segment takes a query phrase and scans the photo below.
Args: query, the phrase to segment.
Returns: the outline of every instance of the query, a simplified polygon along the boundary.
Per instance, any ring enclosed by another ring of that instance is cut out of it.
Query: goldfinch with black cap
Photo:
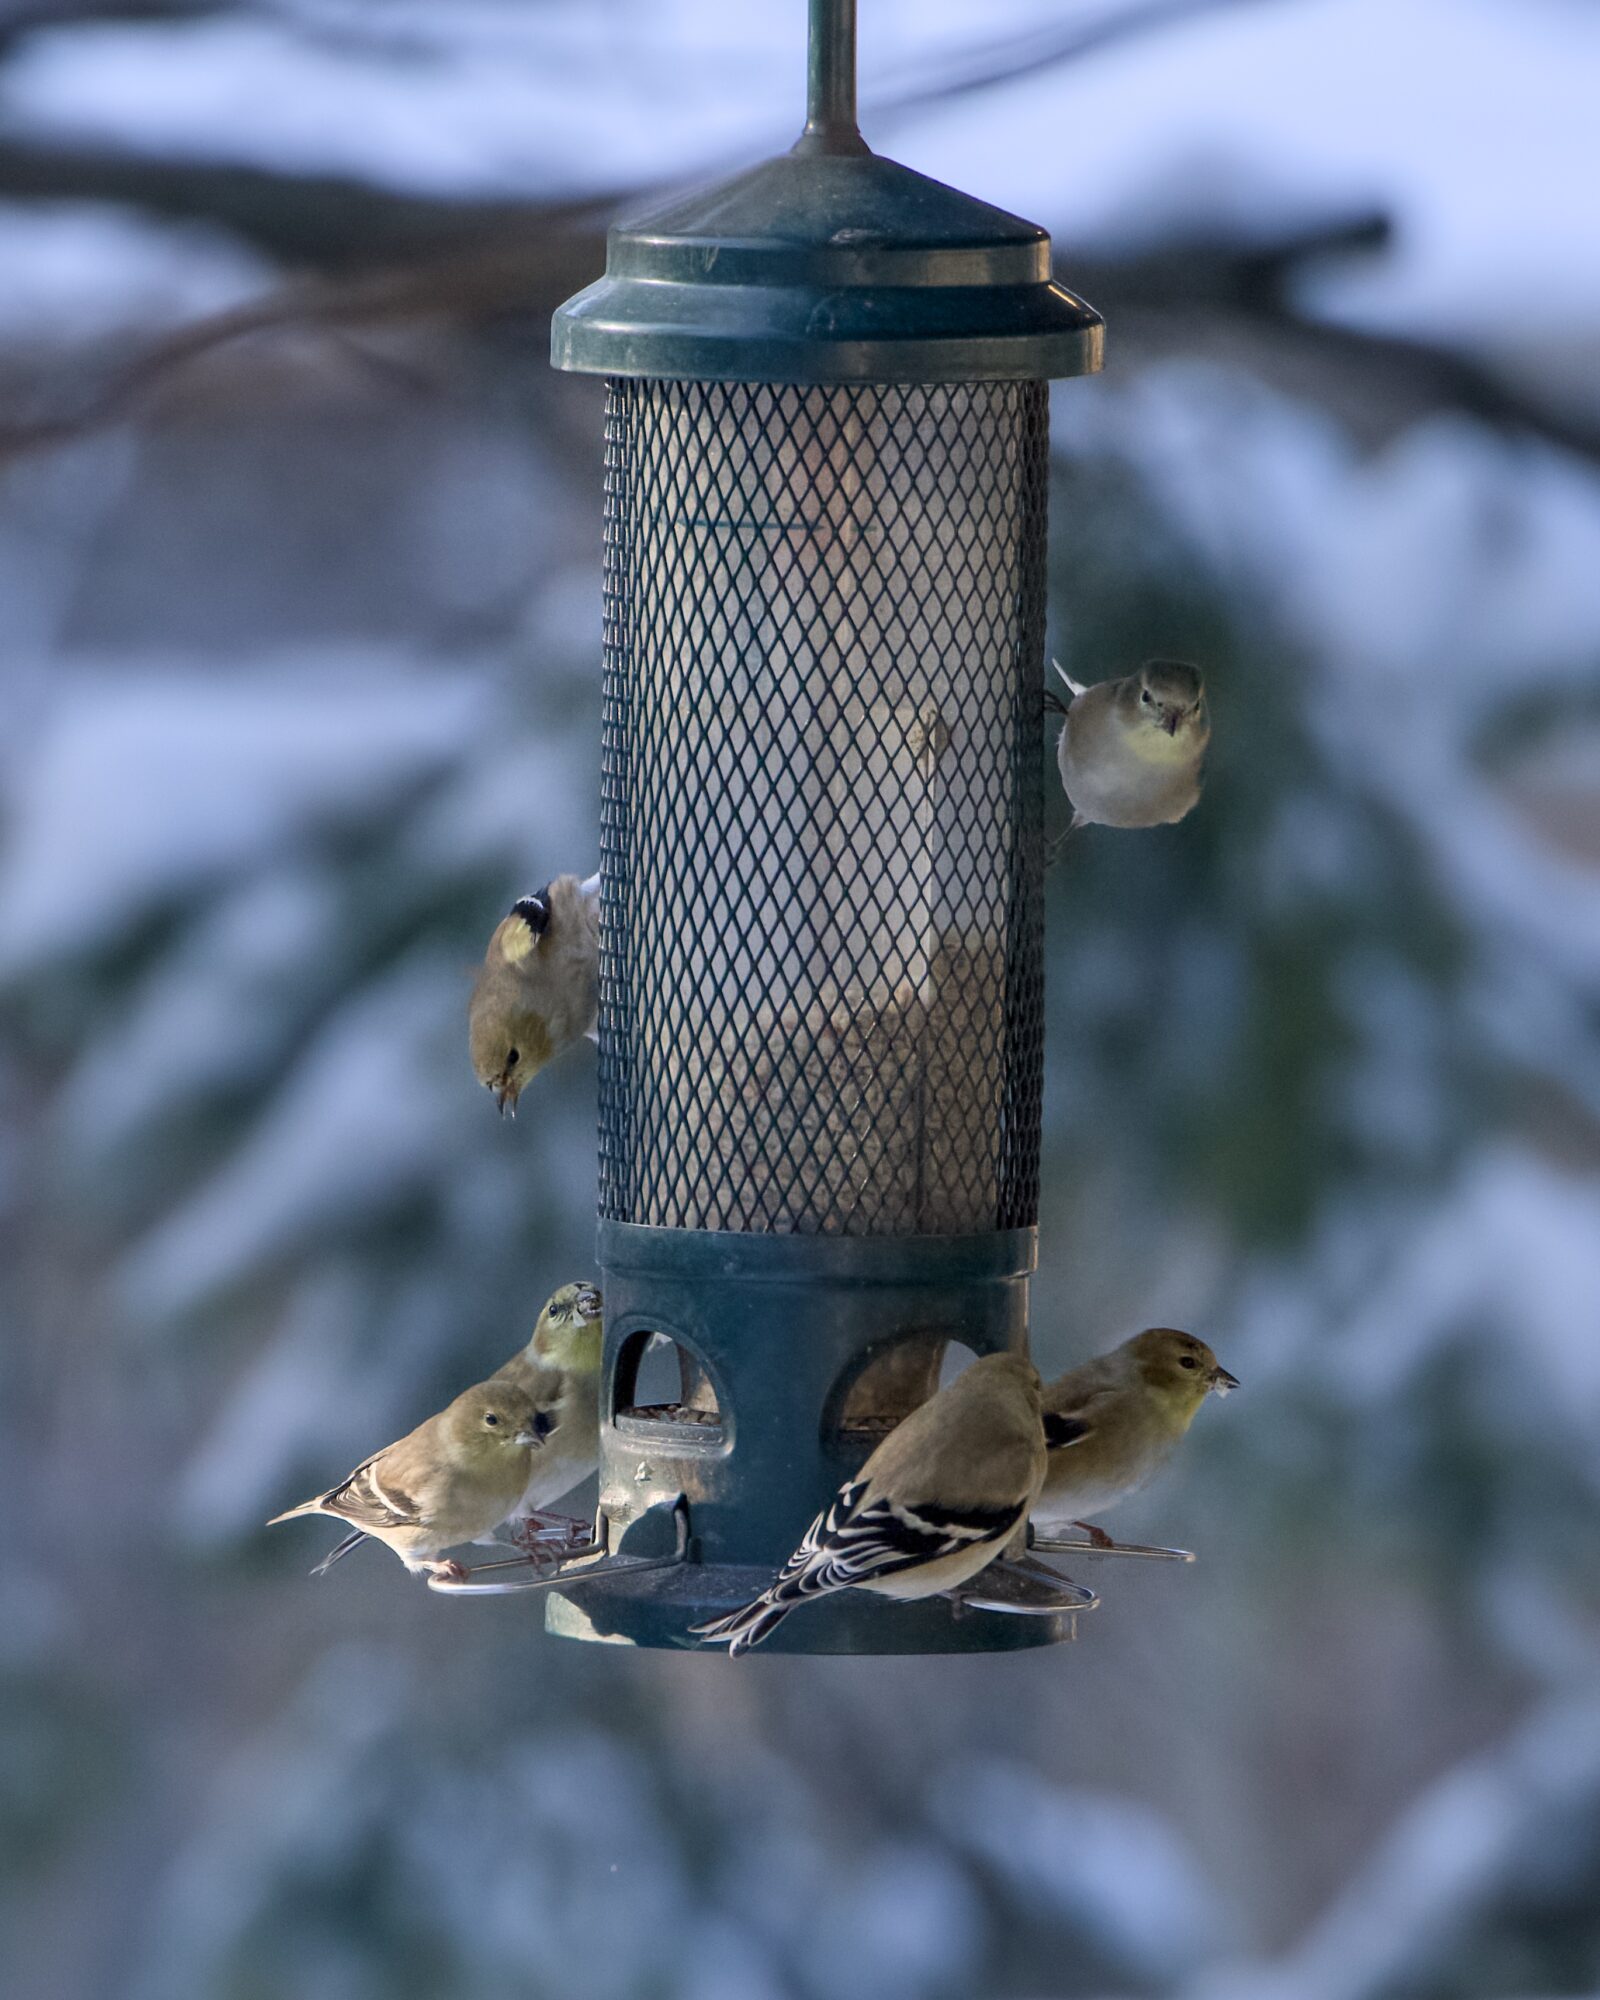
[[[583,881],[566,874],[516,902],[493,933],[469,1003],[469,1052],[478,1080],[493,1093],[501,1113],[514,1115],[521,1092],[546,1064],[577,1040],[595,1032],[598,994],[598,874]]]

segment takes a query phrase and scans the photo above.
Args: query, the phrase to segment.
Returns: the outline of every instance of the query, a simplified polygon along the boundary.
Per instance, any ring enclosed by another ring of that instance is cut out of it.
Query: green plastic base
[[[741,1235],[604,1223],[599,1232],[599,1259],[606,1302],[600,1512],[611,1552],[644,1556],[668,1554],[674,1545],[673,1504],[681,1494],[689,1509],[687,1559],[680,1568],[605,1578],[547,1599],[548,1628],[570,1637],[647,1646],[698,1647],[689,1628],[748,1601],[764,1587],[841,1484],[857,1471],[882,1433],[843,1424],[853,1384],[866,1365],[903,1346],[915,1365],[899,1387],[915,1401],[932,1388],[942,1346],[956,1340],[979,1354],[1027,1347],[1027,1284],[1037,1247],[1032,1229],[965,1237],[865,1238]],[[1020,1649],[1072,1637],[1071,1613],[1029,1616],[963,1609],[942,1598],[904,1605],[858,1589],[803,1607],[782,1624],[762,1651],[896,1654]],[[619,1357],[645,1332],[672,1339],[716,1394],[718,1421],[696,1425],[618,1409]]]
[[[901,1604],[856,1589],[813,1602],[792,1613],[748,1658],[774,1654],[900,1655],[1022,1650],[1073,1638],[1075,1613],[1027,1616],[962,1609],[943,1597]],[[554,1589],[546,1597],[546,1629],[563,1636],[612,1644],[692,1649],[716,1658],[724,1649],[702,1645],[689,1628],[747,1603],[771,1581],[772,1568],[689,1564],[676,1568],[598,1581],[566,1598]]]

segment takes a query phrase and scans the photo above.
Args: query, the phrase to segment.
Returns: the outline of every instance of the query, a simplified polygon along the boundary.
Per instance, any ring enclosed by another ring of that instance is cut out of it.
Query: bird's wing
[[[323,1497],[323,1508],[366,1528],[390,1529],[428,1525],[429,1513],[424,1501],[402,1483],[390,1461],[391,1451],[384,1451],[364,1462],[341,1484]]]
[[[1092,1432],[1093,1426],[1081,1415],[1074,1415],[1058,1412],[1046,1412],[1043,1416],[1043,1428],[1046,1447],[1051,1450],[1064,1448],[1084,1441]]]
[[[348,1519],[367,1532],[424,1524],[425,1516],[422,1506],[395,1477],[392,1466],[385,1469],[384,1462],[392,1458],[397,1448],[391,1445],[362,1463],[342,1481],[321,1494],[271,1518],[268,1526],[306,1515],[325,1514]]]
[[[1045,1395],[1046,1407],[1043,1418],[1046,1446],[1052,1451],[1083,1442],[1094,1434],[1114,1406],[1124,1387],[1121,1383],[1102,1379],[1096,1373],[1096,1364],[1092,1363],[1047,1388]]]
[[[1056,660],[1052,659],[1052,666],[1068,688],[1073,697],[1078,697],[1086,692],[1086,685],[1078,682],[1071,678]]]
[[[819,1516],[766,1592],[738,1610],[693,1628],[697,1636],[713,1641],[730,1641],[735,1654],[759,1642],[798,1602],[922,1566],[980,1542],[1004,1542],[1025,1518],[1026,1506],[954,1510],[923,1503],[915,1508],[897,1504],[882,1495],[867,1500],[870,1481],[863,1478],[842,1489],[830,1508]]]
[[[950,1508],[929,1502],[901,1503],[881,1494],[868,1499],[869,1481],[859,1480],[841,1490],[831,1507],[817,1521],[782,1568],[773,1586],[773,1595],[792,1600],[833,1591],[928,1564],[977,1543],[1003,1539],[1015,1529],[1025,1510],[1018,1504],[993,1508]]]

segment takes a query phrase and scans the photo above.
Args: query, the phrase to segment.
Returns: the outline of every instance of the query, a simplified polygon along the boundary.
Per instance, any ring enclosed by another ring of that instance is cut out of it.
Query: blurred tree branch
[[[1145,0],[1086,20],[1078,19],[1027,32],[961,57],[945,75],[936,74],[913,80],[889,97],[868,96],[868,110],[872,119],[920,110],[931,104],[1029,78],[1064,62],[1080,60],[1149,33],[1186,25],[1188,21],[1249,5],[1282,4],[1282,0]]]
[[[1293,288],[1310,264],[1328,256],[1379,252],[1390,238],[1387,218],[1370,212],[1316,226],[1265,245],[1191,241],[1112,261],[1080,260],[1069,275],[1108,315],[1125,365],[1187,353],[1241,361],[1328,407],[1371,441],[1393,434],[1432,411],[1451,410],[1600,463],[1600,426],[1543,404],[1501,379],[1488,365],[1428,343],[1308,319],[1292,303]],[[0,417],[0,457],[41,451],[127,418],[183,369],[215,350],[252,337],[321,331],[341,339],[366,330],[433,324],[477,329],[497,322],[526,323],[539,334],[553,309],[596,274],[603,260],[603,223],[612,203],[507,207],[490,233],[451,250],[361,271],[309,275],[260,300],[196,320],[81,390],[66,407],[36,418]],[[428,209],[434,228],[443,228],[439,205],[395,203],[395,211]],[[467,212],[454,211],[456,227],[466,226]]]
[[[181,19],[223,11],[228,0],[0,0],[0,46],[31,30],[94,21],[140,21]]]
[[[502,319],[536,326],[601,268],[604,230],[621,197],[557,203],[436,199],[335,175],[295,175],[239,164],[135,156],[105,147],[40,144],[0,139],[0,197],[108,200],[165,216],[201,219],[230,229],[301,272],[278,293],[183,326],[94,380],[68,386],[64,404],[39,416],[0,412],[0,457],[40,451],[128,417],[173,377],[215,349],[275,333],[321,332],[338,341],[365,330],[433,323],[476,328]],[[1321,221],[1268,243],[1189,239],[1112,260],[1076,259],[1068,278],[1107,313],[1123,365],[1185,353],[1243,362],[1299,395],[1331,407],[1358,436],[1378,441],[1433,410],[1451,410],[1600,462],[1600,424],[1527,394],[1488,365],[1435,344],[1316,321],[1297,307],[1294,288],[1309,266],[1328,257],[1378,253],[1390,240],[1387,217],[1369,212]],[[890,117],[1089,57],[1121,42],[1262,0],[1137,0],[968,51],[939,71],[912,77],[873,109]],[[213,0],[0,0],[0,43],[26,26],[75,19],[188,15],[214,11]]]

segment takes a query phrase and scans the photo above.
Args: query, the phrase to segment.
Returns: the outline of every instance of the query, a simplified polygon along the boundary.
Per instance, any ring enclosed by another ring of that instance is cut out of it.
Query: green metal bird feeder
[[[1046,232],[870,152],[855,126],[855,0],[812,0],[808,124],[789,154],[611,230],[605,276],[555,314],[553,364],[606,377],[599,1257],[607,1320],[600,1509],[612,1553],[686,1557],[547,1596],[553,1630],[648,1645],[692,1645],[687,1628],[754,1595],[889,1425],[932,1390],[948,1342],[982,1352],[1025,1346],[1037,1207],[1042,1056],[1042,808],[1039,741],[1045,589],[1048,380],[1099,368],[1102,321],[1051,278]],[[894,1653],[1014,1648],[1065,1636],[1067,1616],[1017,1617],[934,1599],[907,1607],[851,1590],[782,1625],[770,1650]],[[665,1404],[641,1390],[644,1354],[674,1345],[681,1379]]]

